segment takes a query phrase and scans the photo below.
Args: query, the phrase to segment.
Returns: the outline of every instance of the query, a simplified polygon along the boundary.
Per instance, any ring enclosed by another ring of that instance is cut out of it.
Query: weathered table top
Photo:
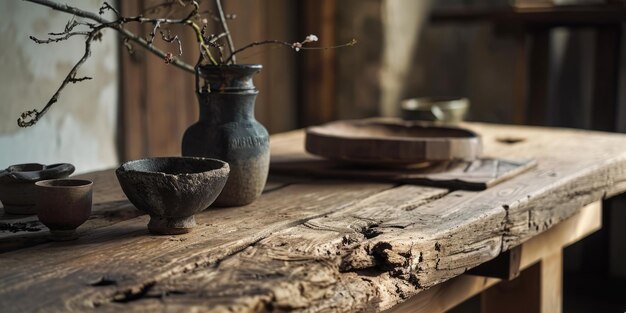
[[[0,306],[3,312],[52,311],[151,311],[164,309],[168,311],[215,310],[252,311],[296,309],[305,311],[386,309],[429,287],[461,274],[540,233],[574,214],[584,205],[626,190],[626,135],[556,129],[469,124],[470,128],[482,134],[486,155],[497,157],[529,157],[538,159],[538,167],[482,192],[450,191],[445,189],[369,182],[281,178],[272,178],[264,195],[254,203],[244,207],[208,210],[196,216],[199,226],[193,233],[179,236],[152,236],[147,233],[147,216],[140,214],[124,197],[111,170],[84,175],[95,181],[93,217],[78,230],[83,234],[79,240],[65,243],[47,242],[45,228],[36,222],[36,217],[0,221]],[[272,153],[276,159],[302,154],[303,132],[293,132],[272,136]]]

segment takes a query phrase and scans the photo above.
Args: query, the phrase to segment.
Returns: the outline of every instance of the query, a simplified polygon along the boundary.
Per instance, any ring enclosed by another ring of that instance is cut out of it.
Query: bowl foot
[[[187,217],[173,218],[164,218],[155,216],[151,216],[148,226],[150,233],[158,235],[173,235],[189,233],[196,224],[194,216]]]
[[[50,239],[54,241],[66,241],[78,239],[78,235],[75,230],[50,230],[49,240]]]

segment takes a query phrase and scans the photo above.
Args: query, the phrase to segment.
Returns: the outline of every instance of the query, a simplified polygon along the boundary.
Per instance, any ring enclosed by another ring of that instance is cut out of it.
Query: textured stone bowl
[[[192,157],[159,157],[130,161],[123,164],[115,171],[122,189],[130,201],[140,210],[151,216],[148,228],[151,233],[165,235],[189,233],[195,225],[194,214],[203,211],[213,203],[222,190],[228,178],[229,170],[229,165],[225,162],[215,159]]]

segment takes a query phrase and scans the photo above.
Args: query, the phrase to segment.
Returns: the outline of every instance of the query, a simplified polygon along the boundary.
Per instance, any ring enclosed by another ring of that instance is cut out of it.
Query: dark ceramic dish
[[[5,213],[16,214],[36,214],[35,203],[36,196],[35,182],[43,180],[63,178],[67,177],[74,172],[75,168],[72,164],[64,163],[46,165],[35,163],[29,163],[25,164],[19,164],[10,166],[6,169],[0,171],[0,200],[4,207]]]
[[[192,157],[161,157],[130,161],[121,165],[116,171],[117,178],[124,192],[130,201],[140,210],[149,214],[151,218],[148,227],[151,233],[166,235],[188,233],[195,225],[194,214],[203,211],[213,203],[222,190],[228,178],[229,170],[229,165],[225,162],[215,159]]]
[[[91,213],[92,201],[92,190],[93,184],[90,180],[67,179],[43,180],[35,183],[36,191],[36,207],[39,220],[50,229],[51,239],[59,241],[71,240],[78,238],[76,229],[88,219]]]

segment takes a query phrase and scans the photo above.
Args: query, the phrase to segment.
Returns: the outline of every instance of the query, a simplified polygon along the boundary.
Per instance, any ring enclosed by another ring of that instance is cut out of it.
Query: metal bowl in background
[[[401,101],[401,110],[402,118],[406,120],[418,120],[438,122],[444,124],[457,124],[463,121],[469,107],[469,101],[467,98],[449,97],[424,97],[422,98],[412,98]]]

